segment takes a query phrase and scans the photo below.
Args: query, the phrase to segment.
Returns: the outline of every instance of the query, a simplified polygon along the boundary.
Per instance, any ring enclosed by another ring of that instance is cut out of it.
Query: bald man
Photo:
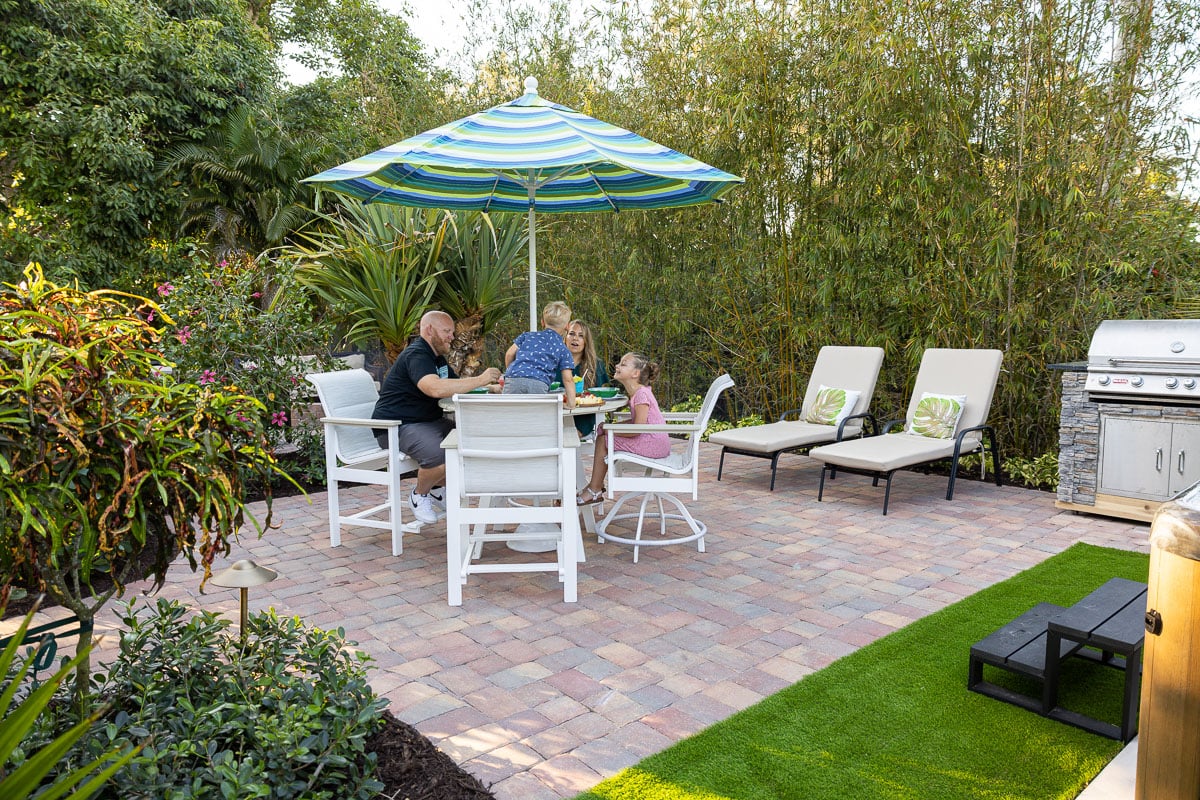
[[[446,361],[455,333],[454,319],[442,311],[429,311],[420,320],[419,334],[397,358],[387,373],[372,415],[374,419],[400,420],[403,424],[398,428],[399,450],[418,462],[417,484],[409,498],[414,517],[422,523],[436,523],[445,513],[444,495],[441,489],[445,475],[445,454],[440,443],[453,427],[453,421],[445,418],[437,400],[494,383],[499,380],[500,370],[491,367],[475,377],[458,378]],[[387,446],[386,430],[376,429],[374,434],[383,447]]]

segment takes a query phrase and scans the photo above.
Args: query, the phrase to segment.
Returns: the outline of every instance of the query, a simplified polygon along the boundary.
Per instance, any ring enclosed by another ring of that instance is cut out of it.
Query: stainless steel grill
[[[1182,320],[1110,320],[1102,322],[1094,333],[1088,353],[1087,377],[1085,387],[1090,399],[1097,401],[1111,400],[1136,401],[1143,398],[1149,402],[1173,402],[1190,405],[1200,403],[1200,319]]]

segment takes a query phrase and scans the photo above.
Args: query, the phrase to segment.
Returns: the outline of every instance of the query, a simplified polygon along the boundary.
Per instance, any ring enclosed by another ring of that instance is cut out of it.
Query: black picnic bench
[[[971,647],[967,688],[1103,736],[1127,742],[1136,734],[1141,673],[1141,654],[1145,636],[1146,584],[1114,577],[1067,609],[1050,603],[1040,603]],[[1058,697],[1061,663],[1072,655],[1125,671],[1121,725],[1117,726],[1059,706]],[[983,669],[985,664],[1028,676],[1042,682],[1042,696],[1035,698],[984,680]]]

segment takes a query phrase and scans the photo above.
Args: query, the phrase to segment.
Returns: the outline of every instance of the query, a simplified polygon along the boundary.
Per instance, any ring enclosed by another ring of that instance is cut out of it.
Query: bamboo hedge
[[[824,344],[878,345],[887,351],[874,408],[884,419],[902,415],[923,350],[929,347],[1000,348],[1006,359],[992,413],[1008,452],[1032,457],[1057,448],[1058,376],[1047,364],[1083,359],[1095,325],[1105,318],[1164,317],[1200,294],[1199,208],[1181,189],[1197,165],[1189,124],[1177,114],[1186,74],[1197,65],[1200,4],[1190,0],[1166,6],[1143,0],[1025,4],[1007,0],[806,0],[788,3],[669,0],[636,17],[621,3],[581,20],[556,5],[544,18],[510,15],[495,32],[500,46],[462,97],[464,105],[502,102],[527,73],[540,77],[541,95],[623,126],[746,178],[722,205],[650,212],[541,216],[539,301],[562,298],[598,327],[603,355],[610,361],[637,349],[664,363],[660,398],[671,402],[703,390],[718,371],[729,371],[737,382],[729,414],[763,413],[768,418],[799,403],[816,351]],[[496,327],[502,337],[522,329],[516,317]]]

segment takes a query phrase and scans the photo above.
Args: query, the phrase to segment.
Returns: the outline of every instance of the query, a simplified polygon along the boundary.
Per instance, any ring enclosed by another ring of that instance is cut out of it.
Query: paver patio
[[[251,608],[271,607],[321,627],[342,627],[377,663],[370,682],[396,715],[416,727],[505,800],[538,800],[572,795],[902,626],[1013,575],[1080,541],[1147,553],[1149,525],[1057,511],[1052,494],[960,479],[953,502],[944,500],[945,478],[902,472],[895,479],[890,514],[881,516],[882,492],[859,476],[840,476],[816,502],[817,464],[797,456],[782,459],[776,491],[769,492],[767,462],[730,458],[722,483],[715,480],[718,448],[703,445],[702,499],[691,508],[710,525],[705,554],[688,545],[643,550],[636,566],[629,548],[585,539],[588,563],[580,565],[578,604],[563,604],[561,588],[550,574],[477,575],[466,585],[461,609],[446,605],[445,525],[405,536],[403,556],[393,559],[385,531],[348,529],[341,548],[329,548],[324,494],[282,499],[274,505],[279,528],[236,545],[229,561],[245,557],[280,571],[276,582],[250,590]],[[211,586],[200,596],[197,577],[183,564],[174,565],[161,595],[237,616],[237,591]],[[97,632],[117,626],[111,605]],[[351,490],[375,498],[376,487]]]

